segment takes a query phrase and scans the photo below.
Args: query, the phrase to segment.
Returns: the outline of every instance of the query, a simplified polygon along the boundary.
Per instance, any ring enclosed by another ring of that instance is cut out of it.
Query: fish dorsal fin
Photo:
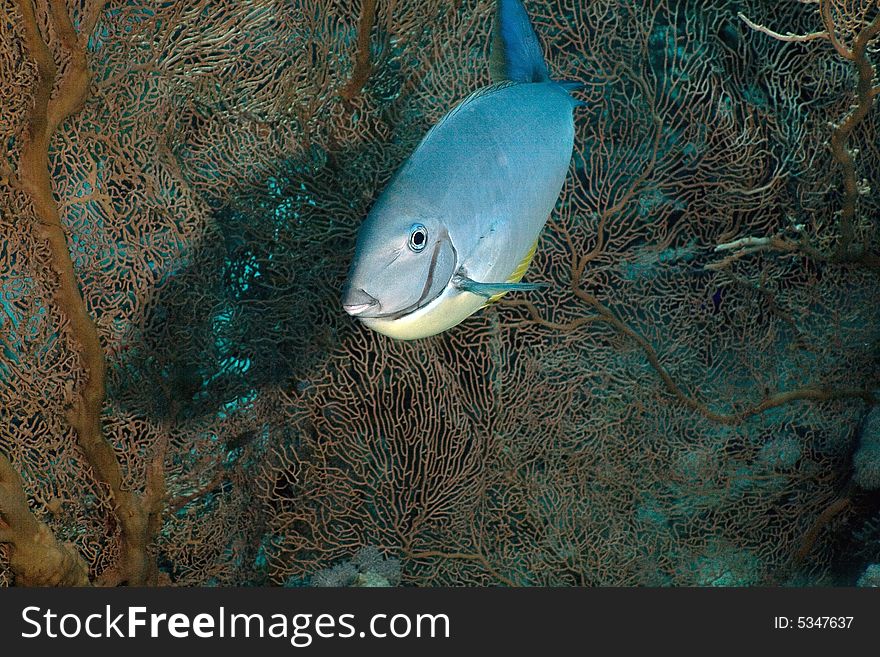
[[[507,80],[515,82],[544,82],[549,80],[549,73],[543,55],[539,40],[521,0],[497,0],[497,7],[494,24],[490,60],[490,68],[493,81],[498,82]]]
[[[507,280],[506,283],[518,283],[522,280],[536,253],[538,241],[537,238],[527,254]],[[484,305],[484,307],[496,302],[504,296],[507,292],[502,292],[489,298]]]

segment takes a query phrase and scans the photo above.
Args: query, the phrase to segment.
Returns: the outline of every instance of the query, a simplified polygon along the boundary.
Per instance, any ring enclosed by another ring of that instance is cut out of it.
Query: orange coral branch
[[[84,560],[73,545],[60,543],[47,525],[35,518],[29,508],[21,477],[6,457],[0,454],[0,542],[11,544],[10,566],[15,575],[17,584],[24,586],[89,586],[88,568]]]
[[[498,304],[509,307],[522,307],[528,310],[531,316],[531,321],[546,328],[562,332],[569,332],[583,325],[598,321],[601,321],[602,317],[592,316],[587,316],[576,318],[568,322],[563,323],[553,322],[546,319],[541,316],[539,311],[532,301],[522,299],[502,299]]]
[[[823,256],[814,251],[811,255],[835,262],[860,261],[862,253],[850,254],[854,231],[853,226],[860,192],[854,158],[846,144],[853,131],[869,114],[877,91],[874,86],[875,68],[867,56],[868,45],[880,32],[880,13],[858,33],[850,49],[837,38],[830,0],[819,0],[820,12],[826,30],[805,35],[781,34],[753,22],[740,12],[739,17],[751,28],[779,40],[801,42],[823,38],[828,39],[842,58],[853,62],[858,76],[856,88],[856,103],[853,109],[840,124],[836,126],[831,137],[830,146],[834,158],[842,169],[844,196],[839,227],[840,231],[837,246],[832,256]],[[866,260],[876,266],[878,257],[869,255]],[[802,246],[799,250],[810,253]]]
[[[581,289],[579,276],[575,275],[572,285],[574,295],[598,311],[598,315],[578,319],[563,325],[543,320],[534,305],[529,302],[509,302],[505,305],[517,305],[526,307],[532,313],[534,321],[546,327],[564,331],[573,330],[587,323],[598,321],[604,322],[632,340],[641,348],[651,366],[657,373],[667,390],[687,407],[699,413],[708,419],[726,425],[736,425],[749,418],[780,406],[796,401],[826,401],[836,399],[861,399],[870,404],[876,401],[868,388],[848,387],[837,388],[821,385],[808,385],[792,390],[765,397],[761,402],[735,412],[727,414],[714,411],[705,403],[687,394],[675,381],[663,365],[656,351],[649,341],[620,319],[594,296]],[[751,244],[755,241],[747,239],[744,243]],[[758,240],[760,244],[764,245],[763,240]]]
[[[471,561],[478,563],[484,567],[489,574],[507,586],[512,587],[518,586],[514,581],[496,571],[482,554],[455,552],[432,551],[412,552],[405,549],[405,554],[412,559],[422,559],[435,558]]]
[[[874,95],[872,91],[875,69],[867,57],[867,47],[870,41],[880,33],[880,12],[872,22],[861,31],[855,40],[850,55],[858,74],[858,82],[856,88],[856,107],[834,131],[830,142],[832,153],[843,171],[844,199],[841,213],[839,241],[835,253],[836,257],[845,257],[849,252],[853,236],[853,226],[859,194],[859,188],[854,159],[847,145],[849,137],[853,131],[867,116],[873,104]]]
[[[79,42],[63,2],[55,0],[51,2],[51,15],[56,29],[71,58],[63,79],[59,80],[52,53],[40,34],[31,0],[18,0],[18,6],[23,19],[27,46],[38,67],[39,75],[34,92],[34,104],[28,119],[28,138],[22,149],[19,170],[22,186],[32,200],[39,224],[39,235],[49,243],[53,268],[59,279],[54,300],[69,320],[69,329],[80,346],[80,356],[88,374],[76,406],[68,416],[77,436],[79,445],[99,480],[107,484],[113,497],[122,530],[123,542],[120,568],[124,581],[134,585],[146,583],[152,569],[148,550],[147,513],[137,495],[123,488],[122,470],[112,446],[103,434],[101,416],[105,392],[106,362],[96,324],[88,311],[77,281],[58,207],[52,191],[48,157],[49,143],[58,126],[82,107],[88,97],[90,77],[84,48]],[[58,84],[57,95],[50,99],[56,80]]]
[[[80,29],[80,33],[85,37],[86,41],[92,35],[97,24],[109,0],[95,0],[94,4],[86,13],[81,23]]]
[[[852,503],[851,495],[854,487],[851,483],[846,491],[839,497],[834,500],[829,506],[825,508],[804,536],[801,545],[795,553],[793,557],[793,563],[796,565],[802,562],[812,551],[823,529],[838,515],[850,507]]]
[[[208,484],[196,491],[180,497],[173,499],[168,502],[168,511],[173,513],[184,507],[191,502],[204,496],[216,489],[228,479],[228,473],[221,470],[212,478]]]
[[[359,94],[372,73],[373,69],[370,54],[370,38],[377,14],[377,0],[362,0],[357,37],[357,49],[354,68],[350,79],[340,92],[341,97],[346,101],[350,101]]]
[[[809,385],[793,390],[778,393],[767,397],[760,402],[737,412],[726,414],[713,411],[709,406],[687,394],[674,380],[662,364],[658,355],[650,342],[621,320],[609,309],[591,295],[576,288],[575,294],[598,311],[603,321],[612,326],[619,332],[633,340],[644,352],[649,363],[659,376],[667,390],[686,406],[710,420],[727,425],[736,425],[748,418],[789,403],[802,400],[821,401],[856,398],[863,399],[867,403],[874,403],[873,394],[866,388],[849,387],[836,388],[820,385]]]
[[[825,27],[832,45],[841,57],[845,59],[853,59],[853,53],[844,46],[837,36],[831,9],[831,0],[819,0],[820,9],[819,10]]]

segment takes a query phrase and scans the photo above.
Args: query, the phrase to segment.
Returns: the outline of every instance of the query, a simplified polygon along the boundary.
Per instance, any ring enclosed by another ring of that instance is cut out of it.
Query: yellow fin
[[[530,249],[527,254],[507,280],[504,282],[511,283],[517,283],[522,280],[535,255],[539,239],[539,237]],[[485,307],[501,299],[507,292],[502,292],[489,298],[483,306]]]

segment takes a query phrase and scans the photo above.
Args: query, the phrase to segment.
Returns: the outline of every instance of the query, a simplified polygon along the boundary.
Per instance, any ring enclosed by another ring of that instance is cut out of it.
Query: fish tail
[[[492,77],[494,82],[508,81],[521,82],[547,82],[550,78],[539,40],[521,0],[498,0],[494,28],[490,62]]]

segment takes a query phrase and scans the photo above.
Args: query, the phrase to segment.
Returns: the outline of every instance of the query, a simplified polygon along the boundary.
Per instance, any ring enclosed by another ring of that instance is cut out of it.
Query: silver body
[[[449,113],[426,136],[378,200],[361,229],[347,290],[360,290],[379,302],[358,316],[369,327],[396,338],[409,339],[428,336],[454,326],[486,303],[485,297],[455,288],[454,277],[461,276],[487,283],[506,283],[531,250],[555,205],[567,174],[574,142],[573,110],[577,102],[556,82],[504,82],[473,93]],[[412,222],[420,222],[428,228],[431,248],[418,266],[405,260],[399,263]]]
[[[429,207],[444,221],[468,276],[479,281],[505,281],[534,244],[556,203],[568,171],[574,142],[573,101],[569,94],[556,83],[517,83],[481,91],[463,103],[429,132],[386,192],[387,202],[395,204],[398,211]]]

